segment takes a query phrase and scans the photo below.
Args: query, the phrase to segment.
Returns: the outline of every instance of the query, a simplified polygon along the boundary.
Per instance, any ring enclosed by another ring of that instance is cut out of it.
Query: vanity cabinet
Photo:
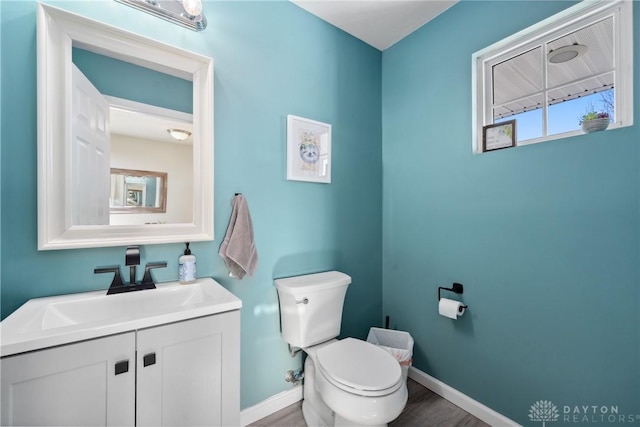
[[[133,425],[135,410],[135,377],[132,373],[135,369],[135,332],[123,334],[2,358],[0,362],[1,386],[1,425],[74,426],[119,425]],[[122,368],[128,360],[128,371],[115,375],[115,366]]]
[[[1,425],[132,426],[179,426],[192,425],[225,426],[239,425],[240,331],[239,310],[146,328],[111,336],[5,357],[0,360],[1,386]]]
[[[142,330],[137,333],[137,426],[239,426],[240,403],[239,399],[240,367],[240,324],[239,310]]]

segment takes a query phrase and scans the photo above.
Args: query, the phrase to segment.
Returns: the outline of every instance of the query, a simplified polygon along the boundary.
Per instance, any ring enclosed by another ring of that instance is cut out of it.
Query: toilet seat
[[[346,338],[340,341],[336,341],[317,350],[315,357],[317,369],[330,383],[344,391],[361,396],[382,396],[390,394],[402,387],[404,383],[400,366],[393,356],[384,350],[368,342],[352,338]]]

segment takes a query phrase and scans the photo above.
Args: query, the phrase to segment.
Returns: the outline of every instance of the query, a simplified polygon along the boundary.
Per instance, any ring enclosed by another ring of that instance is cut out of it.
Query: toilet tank
[[[275,280],[279,299],[282,337],[288,343],[292,346],[302,348],[308,347],[337,337],[340,332],[344,299],[348,285],[351,283],[351,277],[338,271],[325,272],[279,279]]]

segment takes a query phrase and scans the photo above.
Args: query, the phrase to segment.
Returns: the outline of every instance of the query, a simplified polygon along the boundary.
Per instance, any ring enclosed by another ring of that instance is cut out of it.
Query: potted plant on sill
[[[609,126],[610,120],[610,115],[606,112],[597,112],[591,109],[581,116],[579,124],[580,124],[584,132],[588,133],[605,130]]]

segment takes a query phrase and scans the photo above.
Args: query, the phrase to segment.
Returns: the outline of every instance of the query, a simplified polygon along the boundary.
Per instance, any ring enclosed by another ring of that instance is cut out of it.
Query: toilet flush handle
[[[305,297],[301,300],[296,300],[296,304],[308,304],[309,300],[309,299]]]

